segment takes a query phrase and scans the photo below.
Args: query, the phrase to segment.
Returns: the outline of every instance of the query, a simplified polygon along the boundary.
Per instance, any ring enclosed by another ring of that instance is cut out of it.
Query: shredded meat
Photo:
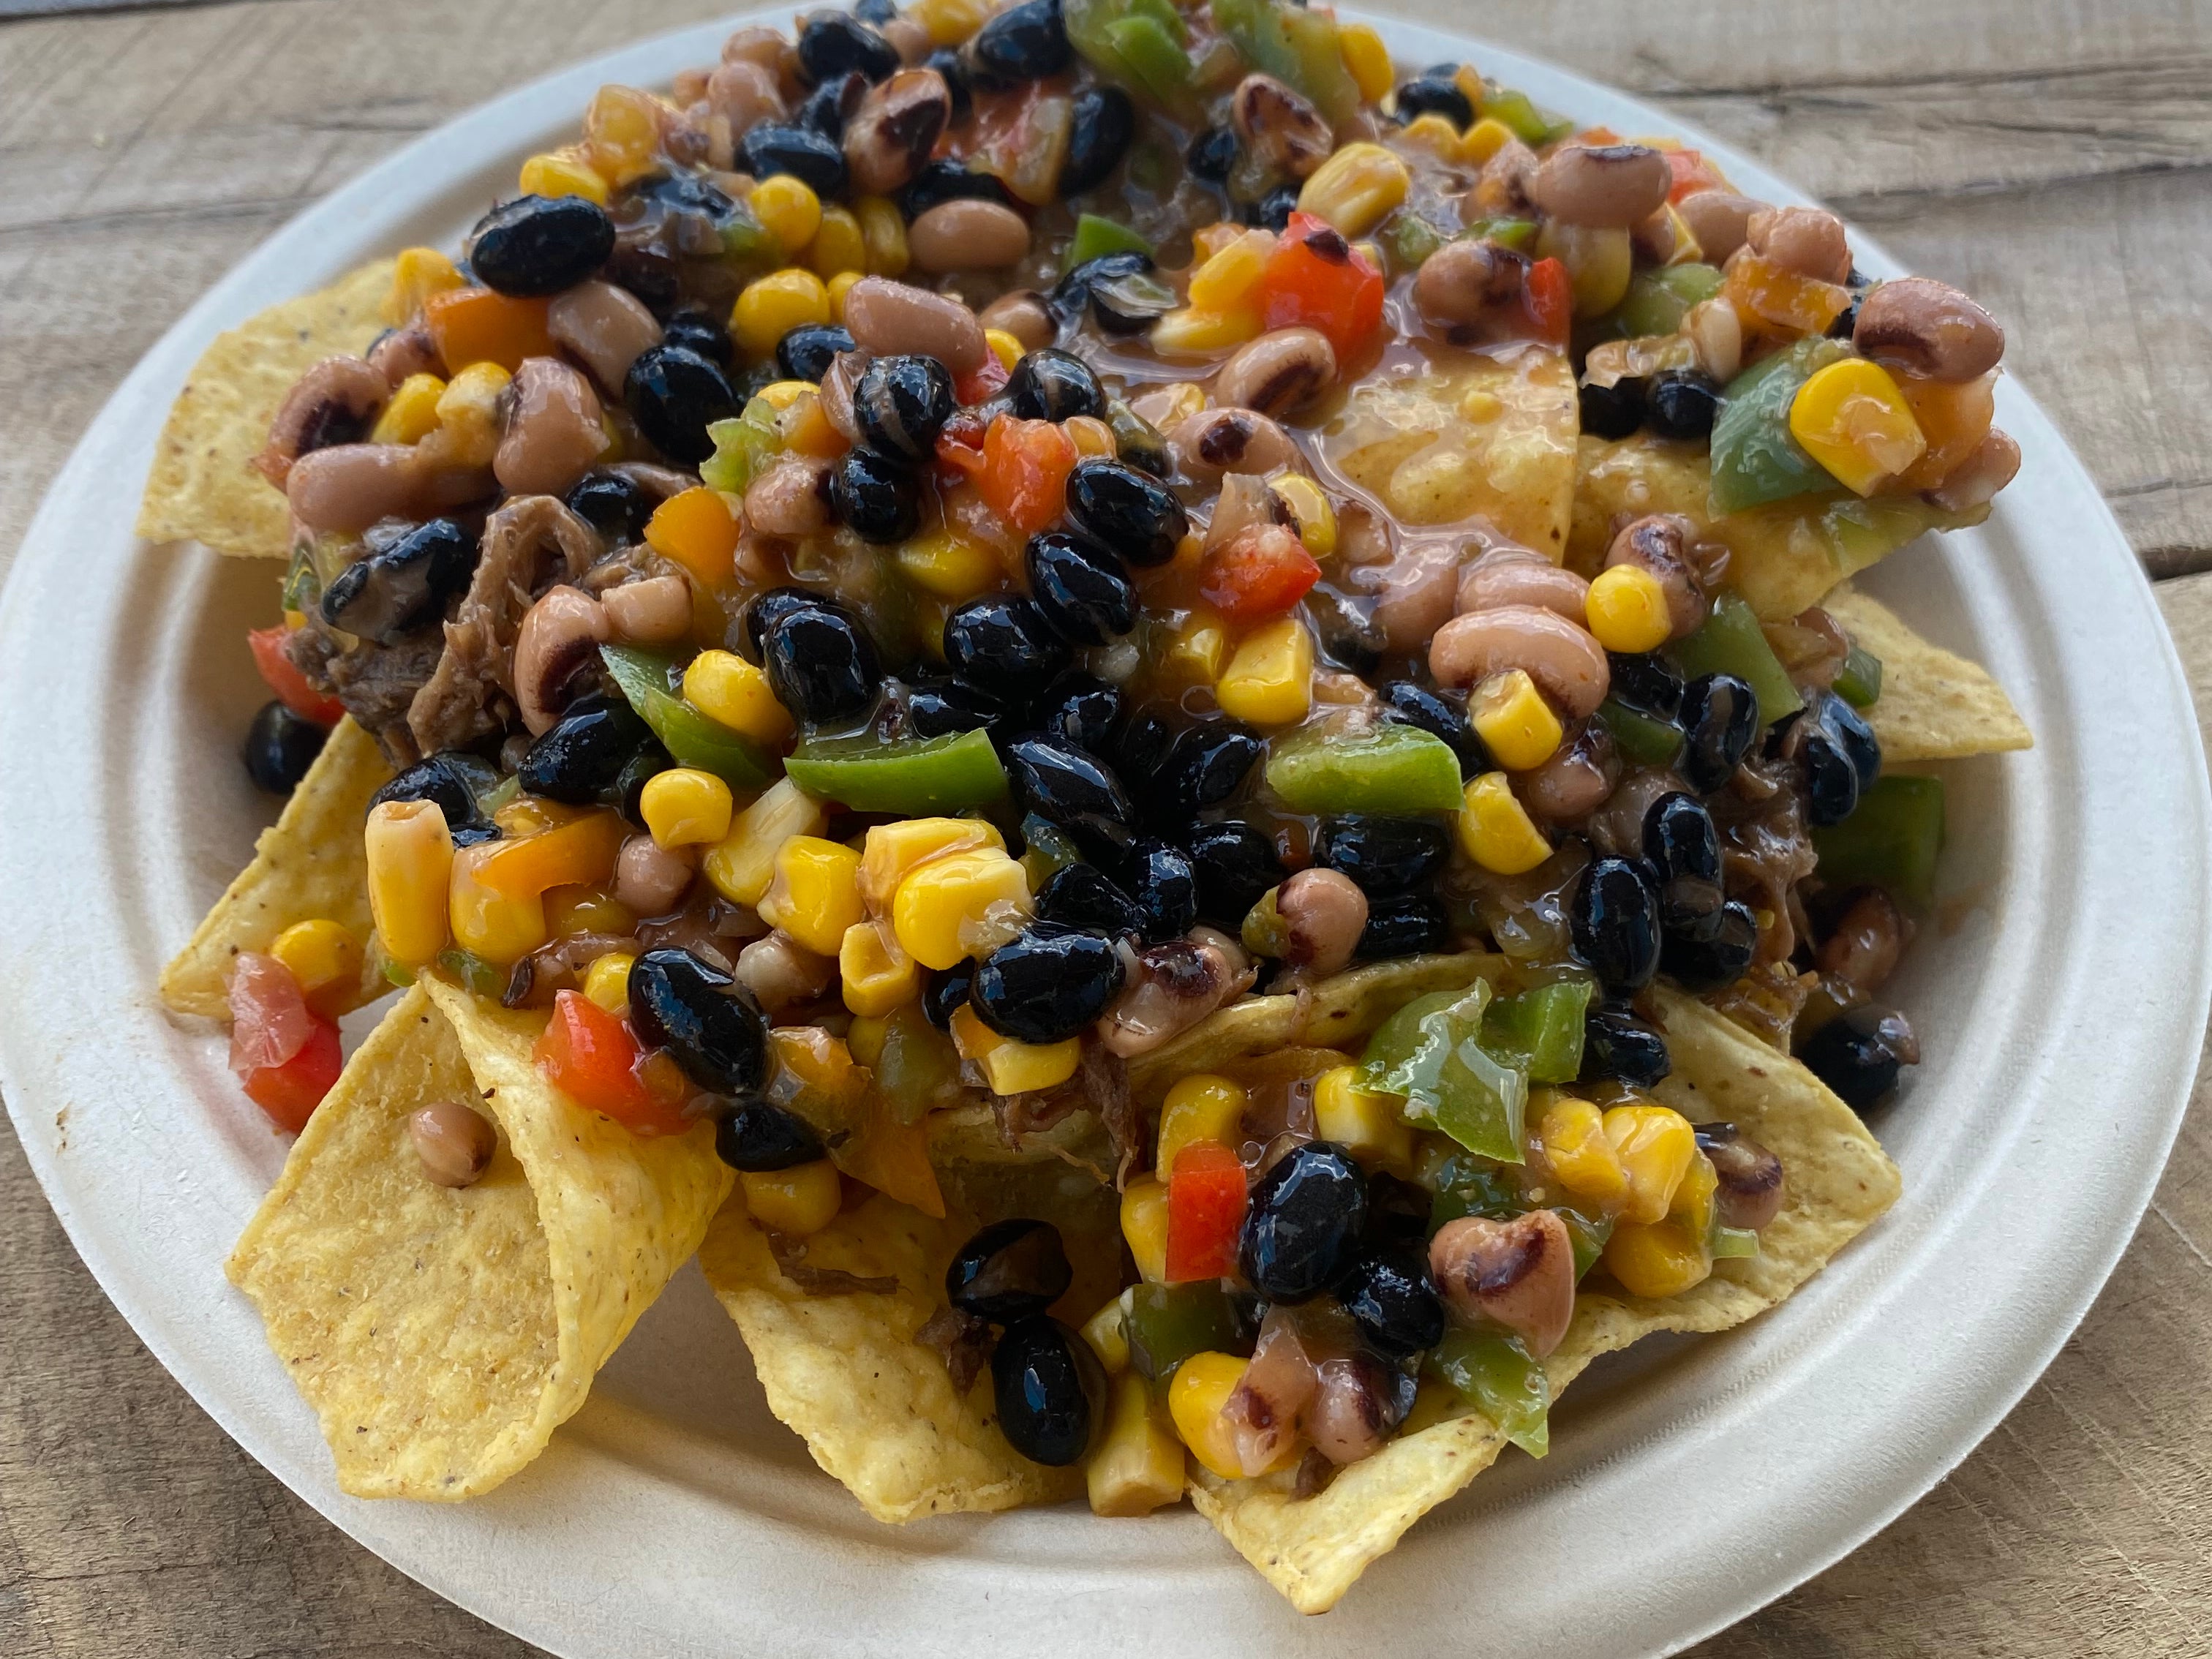
[[[406,721],[408,710],[421,687],[431,677],[443,647],[438,630],[429,627],[386,647],[360,638],[349,648],[323,623],[317,610],[308,609],[306,625],[295,630],[286,643],[287,653],[313,686],[334,693],[357,722],[375,738],[396,768],[411,765],[424,756]]]
[[[805,1242],[773,1230],[766,1230],[765,1237],[781,1274],[810,1295],[893,1294],[901,1287],[896,1275],[860,1276],[839,1269],[810,1267],[804,1261],[809,1248]]]
[[[1106,1133],[1116,1162],[1113,1183],[1117,1191],[1123,1189],[1150,1146],[1143,1120],[1132,1096],[1126,1061],[1098,1043],[1085,1042],[1076,1079]]]
[[[1002,1141],[1010,1148],[1018,1148],[1024,1137],[1054,1127],[1085,1103],[1079,1090],[1065,1085],[1051,1090],[1030,1091],[1012,1096],[992,1096],[992,1104]]]
[[[1785,963],[1810,930],[1796,887],[1816,869],[1817,858],[1806,821],[1797,769],[1785,758],[1747,760],[1736,772],[1727,788],[1708,802],[1722,837],[1724,883],[1729,896],[1743,900],[1763,917],[1757,963]]]
[[[553,496],[534,495],[514,498],[489,519],[483,539],[481,557],[468,590],[444,629],[444,653],[409,708],[407,723],[422,754],[465,745],[510,724],[514,708],[513,647],[523,617],[539,592],[556,581],[578,582],[606,550],[592,527]]]
[[[936,1312],[915,1334],[915,1340],[937,1351],[945,1363],[956,1395],[964,1396],[989,1361],[995,1343],[990,1327],[985,1321],[949,1306]]]
[[[1701,998],[1709,1006],[1783,1053],[1789,1053],[1794,1024],[1819,981],[1816,974],[1796,972],[1786,962],[1755,963],[1739,981]]]

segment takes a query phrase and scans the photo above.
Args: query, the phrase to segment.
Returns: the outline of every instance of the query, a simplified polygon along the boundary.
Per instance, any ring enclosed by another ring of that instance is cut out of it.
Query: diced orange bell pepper
[[[1169,1182],[1165,1278],[1171,1284],[1225,1277],[1237,1273],[1238,1243],[1248,1201],[1245,1173],[1237,1155],[1219,1141],[1200,1140],[1188,1143],[1178,1152]]]
[[[641,1073],[646,1056],[626,1024],[575,990],[557,992],[550,1020],[533,1049],[533,1060],[542,1078],[585,1109],[601,1112],[641,1136],[682,1133],[690,1126],[672,1091],[662,1092],[648,1088]]]
[[[1564,349],[1569,341],[1574,302],[1571,277],[1564,263],[1557,258],[1547,258],[1534,262],[1524,276],[1522,300],[1535,337]]]
[[[992,422],[984,439],[983,465],[975,478],[977,489],[989,506],[1024,536],[1037,533],[1058,521],[1065,507],[1066,481],[1080,455],[1073,441],[1060,427],[1050,422],[1024,420],[1001,414]]]
[[[315,690],[284,649],[292,630],[282,626],[249,631],[247,640],[258,672],[275,696],[295,714],[322,725],[333,725],[347,712],[337,696]]]
[[[1294,530],[1271,524],[1248,528],[1204,556],[1199,587],[1201,596],[1233,623],[1247,624],[1268,620],[1293,608],[1320,578],[1321,568]]]
[[[647,545],[682,566],[703,586],[713,587],[727,584],[734,571],[734,556],[740,535],[739,521],[719,491],[699,485],[665,498],[654,511],[643,532]]]
[[[600,887],[610,882],[626,830],[621,818],[611,810],[595,809],[538,833],[494,843],[475,871],[477,880],[507,895],[544,895],[555,887]]]
[[[1668,199],[1670,203],[1679,203],[1687,196],[1705,190],[1728,188],[1726,179],[1695,149],[1677,149],[1665,152],[1672,177]]]
[[[1848,289],[1800,275],[1746,249],[1731,257],[1728,265],[1724,293],[1747,324],[1797,336],[1820,336],[1849,307],[1850,297]]]
[[[473,363],[489,362],[514,374],[526,357],[555,356],[557,350],[548,328],[549,300],[510,297],[485,288],[469,287],[433,295],[422,302],[423,317],[450,376]]]
[[[1348,358],[1370,340],[1382,322],[1384,283],[1380,270],[1329,224],[1314,215],[1294,211],[1268,263],[1259,289],[1262,321],[1268,331],[1299,325],[1313,327],[1329,338],[1340,358]]]
[[[1896,487],[1913,493],[1935,488],[1978,448],[1993,424],[1996,370],[1963,383],[1948,383],[1899,372],[1893,377],[1929,444],[1920,459],[1897,477]]]

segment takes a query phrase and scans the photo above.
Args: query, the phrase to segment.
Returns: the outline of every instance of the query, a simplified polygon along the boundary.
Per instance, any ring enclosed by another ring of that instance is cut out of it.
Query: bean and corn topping
[[[803,1240],[866,1188],[944,1213],[926,1142],[932,1113],[988,1103],[1010,1139],[1095,1110],[1114,1141],[1130,1285],[1077,1331],[1051,1316],[1070,1269],[1050,1221],[1003,1222],[975,1237],[947,1274],[946,1352],[988,1356],[1003,1431],[1029,1458],[1088,1466],[1100,1512],[1139,1513],[1181,1493],[1185,1452],[1224,1478],[1291,1470],[1304,1491],[1389,1440],[1427,1375],[1540,1442],[1544,1370],[1589,1273],[1639,1297],[1678,1295],[1757,1244],[1786,1192],[1778,1160],[1727,1123],[1695,1124],[1652,1097],[1670,1062],[1644,993],[1661,975],[1796,1050],[1855,1108],[1879,1103],[1918,1054],[1910,1024],[1876,1000],[1923,904],[1942,823],[1940,786],[1887,775],[1867,718],[1881,669],[1821,610],[1765,621],[1740,592],[1730,546],[1692,515],[1629,509],[1571,544],[1563,527],[1577,435],[1709,470],[1715,515],[1805,510],[1844,552],[1973,518],[2019,465],[1990,416],[2002,334],[1972,300],[1931,280],[1869,281],[1832,215],[1747,199],[1695,149],[1564,121],[1466,65],[1394,66],[1375,32],[1281,0],[870,1],[777,31],[747,27],[667,92],[602,88],[574,144],[534,156],[459,251],[402,253],[380,340],[301,379],[256,463],[293,513],[285,624],[251,641],[273,693],[245,747],[255,782],[289,790],[345,713],[398,768],[364,828],[378,964],[549,1013],[538,1067],[575,1101],[650,1136],[707,1120],[770,1235]],[[1131,1108],[1127,1068],[1248,994],[1292,994],[1364,963],[1480,948],[1501,974],[1401,1007],[1355,1052],[1302,1049],[1176,1081],[1155,1111]],[[312,921],[239,963],[234,1061],[257,1101],[297,1127],[338,1071],[333,1006],[362,980],[364,940]],[[430,1181],[473,1182],[497,1153],[492,1124],[451,1103],[410,1124]]]

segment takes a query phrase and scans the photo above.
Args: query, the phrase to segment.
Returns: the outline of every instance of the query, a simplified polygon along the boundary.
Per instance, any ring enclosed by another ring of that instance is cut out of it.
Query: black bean
[[[1039,706],[1039,724],[1047,735],[1061,738],[1079,748],[1100,756],[1110,755],[1125,707],[1125,695],[1120,687],[1077,672],[1063,676],[1048,689]]]
[[[1058,739],[1034,735],[1020,738],[1006,745],[1004,757],[1017,796],[1024,809],[1062,827],[1085,823],[1126,836],[1133,814],[1128,800],[1114,773],[1095,757]]]
[[[1426,1247],[1434,1202],[1430,1191],[1415,1182],[1385,1170],[1379,1170],[1369,1172],[1367,1214],[1361,1237],[1367,1249],[1408,1244]]]
[[[684,311],[670,317],[663,325],[662,344],[684,347],[714,363],[726,373],[735,365],[735,344],[726,325],[712,315],[696,311]]]
[[[625,765],[603,798],[631,824],[641,829],[645,827],[641,807],[642,791],[654,775],[674,766],[674,761],[664,746],[656,740],[641,747]]]
[[[1158,944],[1185,935],[1198,921],[1199,891],[1194,866],[1184,851],[1162,842],[1147,840],[1132,849],[1128,864],[1130,889],[1141,915],[1141,933],[1146,944]]]
[[[1038,607],[1026,598],[990,593],[961,605],[946,617],[942,649],[953,672],[985,691],[1012,703],[1026,704],[1040,687],[1048,684],[1066,666],[1070,652]]]
[[[1054,290],[1055,304],[1073,307],[1088,301],[1094,321],[1106,333],[1121,335],[1141,332],[1178,303],[1175,290],[1152,274],[1152,260],[1138,252],[1108,254],[1075,267]]]
[[[946,1271],[944,1285],[951,1306],[975,1317],[1004,1325],[1042,1314],[1070,1285],[1073,1275],[1057,1228],[1046,1221],[1016,1217],[997,1222],[981,1230],[957,1250]]]
[[[848,331],[840,325],[804,324],[787,331],[777,343],[776,356],[779,367],[789,378],[819,382],[838,354],[855,349],[855,342]]]
[[[516,773],[525,792],[567,805],[583,805],[607,802],[623,789],[623,775],[641,751],[656,744],[649,728],[625,702],[592,693],[574,702],[559,722],[532,742]]]
[[[1285,185],[1272,191],[1256,201],[1243,205],[1238,211],[1243,222],[1279,234],[1286,230],[1290,216],[1297,208],[1299,193],[1295,186]]]
[[[1593,1006],[1585,1016],[1583,1061],[1578,1076],[1579,1082],[1616,1079],[1634,1087],[1648,1088],[1664,1079],[1672,1066],[1665,1040],[1660,1033],[1625,1009]]]
[[[1358,601],[1328,586],[1316,586],[1310,592],[1303,603],[1322,657],[1333,666],[1366,678],[1379,668],[1388,647],[1387,632]]]
[[[1759,929],[1755,917],[1747,903],[1730,900],[1691,927],[1666,928],[1661,962],[1665,971],[1686,989],[1696,994],[1717,990],[1733,983],[1747,970],[1758,948]]]
[[[733,642],[750,661],[762,662],[763,641],[768,627],[785,615],[802,610],[823,609],[839,614],[856,628],[861,627],[857,615],[830,594],[796,586],[786,586],[762,592],[746,602],[740,613]]]
[[[918,680],[909,687],[903,708],[909,734],[924,738],[958,732],[984,729],[1006,718],[1002,704],[954,678]]]
[[[1185,163],[1191,175],[1212,185],[1225,184],[1237,160],[1239,145],[1234,129],[1225,125],[1206,129],[1192,140],[1186,152]]]
[[[324,620],[336,627],[386,646],[438,617],[447,600],[467,588],[479,559],[479,543],[452,520],[437,519],[421,525],[350,563],[324,591],[318,605]]]
[[[1302,1303],[1322,1292],[1345,1271],[1358,1245],[1366,1209],[1365,1182],[1358,1167],[1340,1146],[1318,1140],[1292,1148],[1253,1184],[1240,1240],[1239,1265],[1243,1277],[1262,1298],[1272,1303]]]
[[[825,1147],[812,1127],[793,1113],[763,1101],[744,1102],[716,1124],[715,1146],[718,1156],[726,1164],[741,1172],[767,1173],[817,1161],[826,1156]]]
[[[1385,1355],[1402,1358],[1436,1346],[1442,1340],[1446,1322],[1445,1310],[1433,1283],[1424,1249],[1404,1244],[1361,1249],[1335,1288],[1340,1302],[1370,1345]]]
[[[932,208],[953,199],[981,199],[1012,207],[1015,204],[1011,191],[995,174],[969,168],[954,160],[942,159],[927,162],[911,182],[898,193],[898,206],[909,222]]]
[[[1060,532],[1046,532],[1030,538],[1024,554],[1033,602],[1057,633],[1074,645],[1102,646],[1127,633],[1135,624],[1137,604],[1134,589],[1117,556],[1083,538]]]
[[[450,830],[483,821],[477,795],[479,776],[492,781],[492,769],[472,756],[446,751],[434,755],[402,771],[371,796],[371,807],[390,801],[430,801],[438,804]]]
[[[641,1045],[665,1050],[689,1079],[702,1089],[732,1097],[757,1095],[768,1079],[769,1025],[764,1015],[732,977],[682,950],[661,949],[646,951],[631,964],[627,982],[630,1023]]]
[[[883,80],[901,66],[897,49],[876,28],[849,12],[823,9],[806,15],[798,32],[796,49],[800,68],[808,80],[819,83],[848,72],[860,72],[870,82]]]
[[[470,235],[467,255],[470,269],[477,282],[501,294],[519,297],[541,297],[556,294],[588,278],[604,264],[615,246],[616,229],[605,210],[586,198],[575,196],[550,198],[529,194],[501,204],[480,220]]]
[[[1644,380],[1638,377],[1625,377],[1607,386],[1583,382],[1578,391],[1580,429],[1585,434],[1609,440],[1624,439],[1638,431],[1644,421]]]
[[[247,774],[257,787],[271,793],[289,796],[319,756],[329,734],[327,728],[295,713],[281,702],[271,700],[258,709],[251,722],[240,753]]]
[[[1355,814],[1339,817],[1324,822],[1314,846],[1314,862],[1347,875],[1370,896],[1407,892],[1430,880],[1443,866],[1449,856],[1452,834],[1443,823],[1435,820]]]
[[[1459,760],[1463,777],[1472,779],[1492,769],[1487,752],[1473,727],[1461,700],[1402,679],[1388,682],[1377,688],[1385,719],[1429,732],[1449,745]]]
[[[1800,757],[1805,774],[1808,816],[1816,827],[1837,824],[1850,816],[1858,804],[1860,787],[1857,772],[1849,756],[1819,722],[1814,721],[1805,735]]]
[[[1201,826],[1190,832],[1185,842],[1198,880],[1200,918],[1234,934],[1254,904],[1285,878],[1272,839],[1249,824],[1231,820]]]
[[[1075,862],[1055,871],[1039,890],[1036,899],[1037,915],[1043,920],[1066,927],[1091,930],[1112,937],[1138,934],[1143,920],[1136,902],[1120,886],[1094,866]]]
[[[1068,519],[1079,530],[1133,564],[1148,568],[1171,560],[1189,527],[1187,512],[1179,499],[1159,481],[1117,461],[1096,458],[1081,460],[1071,473],[1066,489]]]
[[[1099,416],[1105,409],[1105,393],[1097,375],[1082,359],[1071,353],[1048,347],[1027,352],[1017,362],[1003,391],[1013,414],[1024,419],[1060,422],[1079,416]]]
[[[796,116],[799,125],[835,142],[842,138],[846,123],[858,109],[867,91],[870,79],[855,69],[826,77],[804,101]]]
[[[792,124],[765,123],[753,126],[744,136],[740,146],[744,168],[758,179],[785,173],[797,177],[823,198],[842,193],[847,180],[847,166],[840,145],[811,129]]]
[[[1022,1321],[1006,1329],[994,1351],[992,1359],[994,1408],[1000,1430],[1012,1449],[1030,1461],[1049,1467],[1065,1467],[1079,1462],[1097,1434],[1103,1415],[1107,1386],[1101,1366],[1087,1341],[1051,1319],[1038,1317]]]
[[[830,475],[830,502],[839,519],[865,541],[880,544],[896,544],[914,535],[921,520],[920,488],[909,467],[869,446],[849,450],[835,465]]]
[[[943,970],[930,970],[921,1002],[927,1022],[941,1031],[949,1031],[953,1012],[969,1002],[976,966],[972,959],[965,959]]]
[[[1176,739],[1176,729],[1157,707],[1148,706],[1129,715],[1110,748],[1110,757],[1119,775],[1131,777],[1149,778],[1164,765]]]
[[[1644,987],[1656,971],[1661,945],[1658,896],[1639,865],[1621,858],[1596,859],[1586,870],[1573,895],[1570,915],[1571,940],[1575,954],[1593,970],[1608,994],[1629,994]]]
[[[1462,130],[1474,123],[1475,111],[1465,92],[1447,75],[1424,75],[1402,83],[1397,89],[1394,111],[1400,123],[1409,123],[1419,114],[1434,112],[1443,116]]]
[[[821,605],[789,610],[769,624],[763,638],[763,666],[777,700],[803,722],[822,724],[860,715],[873,704],[880,671],[875,649],[867,634],[844,614]]]
[[[1832,692],[1821,694],[1818,706],[1822,721],[1854,768],[1862,792],[1871,787],[1879,778],[1881,768],[1881,751],[1878,738],[1859,711],[1840,696]]]
[[[641,432],[662,454],[674,461],[694,465],[713,455],[716,446],[707,428],[715,422],[735,417],[740,411],[739,401],[723,370],[714,362],[684,346],[664,343],[648,348],[634,361],[625,380],[625,404]]]
[[[1056,74],[1069,64],[1073,50],[1064,27],[1060,0],[1024,0],[994,15],[968,44],[969,60],[977,70],[992,79],[1008,83],[1037,80]]]
[[[635,198],[657,204],[667,215],[701,218],[719,225],[729,221],[737,210],[734,200],[726,193],[696,173],[681,169],[669,173],[650,175],[630,187]]]
[[[856,0],[851,9],[854,17],[878,27],[893,20],[899,15],[893,0]]]
[[[1707,674],[1692,681],[1684,688],[1678,716],[1686,733],[1686,744],[1677,762],[1677,769],[1693,790],[1701,794],[1711,794],[1727,782],[1758,735],[1758,707],[1749,684],[1731,674]]]
[[[1102,934],[1039,922],[983,958],[976,969],[969,1001],[984,1024],[1002,1036],[1027,1043],[1049,1044],[1076,1036],[1103,1015],[1121,988],[1125,970],[1115,943]]]
[[[1224,803],[1236,793],[1266,749],[1262,739],[1234,721],[1217,720],[1194,726],[1177,738],[1158,775],[1151,780],[1153,817],[1164,829],[1178,830],[1201,811]]]
[[[639,543],[657,504],[639,484],[627,476],[611,471],[587,473],[567,495],[564,503],[613,545]]]
[[[1095,188],[1107,179],[1128,149],[1135,133],[1135,110],[1130,97],[1117,87],[1105,85],[1091,87],[1077,94],[1073,102],[1071,134],[1056,191],[1063,198]]]
[[[1820,1028],[1797,1048],[1802,1062],[1854,1110],[1863,1112],[1881,1103],[1895,1091],[1903,1066],[1918,1063],[1918,1047],[1909,1025],[1896,1011],[1869,1006],[1846,1011]]]
[[[1427,895],[1393,895],[1370,900],[1368,915],[1356,952],[1358,957],[1370,961],[1392,959],[1446,949],[1450,937],[1449,920],[1441,902]]]
[[[1717,830],[1705,806],[1692,795],[1674,791],[1656,799],[1647,809],[1640,832],[1643,854],[1656,876],[1663,924],[1672,929],[1691,929],[1714,916],[1723,899],[1722,855]]]
[[[872,359],[853,391],[854,412],[865,442],[891,460],[914,466],[932,458],[939,434],[957,408],[951,376],[941,361],[927,356],[905,355]]]
[[[925,60],[923,66],[937,71],[945,82],[951,98],[955,118],[967,113],[972,106],[973,96],[969,76],[959,52],[955,48],[941,47],[932,52]]]
[[[1645,423],[1656,437],[1694,441],[1710,437],[1719,405],[1721,389],[1717,380],[1699,369],[1688,368],[1662,371],[1650,378],[1645,396]]]
[[[1656,654],[1607,653],[1611,675],[1610,696],[1632,709],[1670,722],[1680,714],[1685,684],[1680,675],[1665,659]]]

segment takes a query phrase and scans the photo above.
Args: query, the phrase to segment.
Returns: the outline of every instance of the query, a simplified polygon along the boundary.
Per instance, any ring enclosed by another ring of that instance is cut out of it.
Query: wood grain
[[[2212,255],[2212,9],[2193,0],[2094,6],[2082,0],[1654,6],[1646,0],[1495,0],[1474,24],[1486,34],[1637,92],[1742,146],[1860,220],[1912,267],[1958,282],[1989,302],[2012,336],[2008,362],[2077,446],[2154,574],[2212,569],[2212,319],[2197,300]],[[283,220],[410,136],[503,88],[626,40],[717,14],[708,0],[514,0],[497,7],[436,0],[258,0],[0,21],[0,560],[3,571],[45,483],[121,376],[191,301]],[[2085,1324],[2001,1430],[1922,1503],[1848,1560],[1697,1650],[1705,1659],[1976,1654],[2052,1659],[2212,1652],[2212,1112],[2205,1084],[2136,1242]],[[0,1653],[56,1659],[149,1655],[507,1656],[533,1652],[412,1584],[328,1526],[238,1450],[146,1353],[76,1259],[9,1136],[0,1139]],[[2160,585],[2203,715],[2212,709],[2212,574]],[[1464,27],[1467,14],[1448,0],[1410,0],[1385,9]]]

